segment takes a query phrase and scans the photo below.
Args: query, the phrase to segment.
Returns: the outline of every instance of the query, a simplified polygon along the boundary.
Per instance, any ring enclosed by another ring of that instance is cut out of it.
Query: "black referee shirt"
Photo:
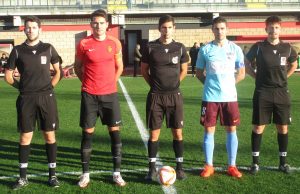
[[[50,63],[53,64],[58,63],[59,61],[58,53],[52,45],[47,43],[40,42],[34,46],[30,46],[25,43],[21,44],[22,45],[15,46],[10,54],[8,61],[7,68],[13,70],[17,68],[20,74],[20,86],[19,90],[21,94],[31,94],[43,92],[50,91],[52,90],[50,70]]]
[[[185,46],[181,43],[173,41],[169,44],[166,45],[162,43],[158,39],[149,43],[143,53],[142,58],[142,62],[148,64],[150,69],[150,80],[151,92],[156,93],[171,93],[175,92],[179,90],[180,82],[180,78],[181,64],[185,63],[189,61],[189,57],[186,51]]]
[[[287,87],[287,77],[288,63],[294,63],[297,59],[297,54],[296,52],[289,43],[285,43],[281,41],[276,45],[271,45],[266,39],[262,42],[258,42],[252,46],[246,56],[248,60],[252,62],[256,59],[257,70],[256,75],[256,89],[263,88],[283,88]]]

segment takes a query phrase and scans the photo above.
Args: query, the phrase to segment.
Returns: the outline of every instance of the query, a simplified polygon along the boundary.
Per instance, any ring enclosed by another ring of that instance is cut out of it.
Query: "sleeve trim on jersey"
[[[236,69],[239,69],[245,67],[245,64],[243,62],[239,62],[237,63],[236,64]]]
[[[292,48],[290,44],[289,43],[290,48],[289,46],[289,57],[290,57],[292,52]]]
[[[256,55],[257,57],[260,49],[260,43],[257,44],[257,50]]]
[[[180,54],[182,57],[183,52],[182,49],[182,45],[180,51],[181,52]]]
[[[17,49],[15,49],[16,53],[16,57],[18,60],[18,53]]]

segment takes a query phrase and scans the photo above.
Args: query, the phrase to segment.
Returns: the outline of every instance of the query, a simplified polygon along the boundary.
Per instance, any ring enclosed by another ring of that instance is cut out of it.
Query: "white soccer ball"
[[[160,184],[167,186],[174,184],[174,183],[176,179],[176,172],[173,167],[168,166],[164,166],[160,168],[158,172],[158,180]]]

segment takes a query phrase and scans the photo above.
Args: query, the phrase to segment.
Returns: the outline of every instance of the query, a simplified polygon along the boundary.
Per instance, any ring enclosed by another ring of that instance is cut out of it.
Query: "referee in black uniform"
[[[59,187],[59,183],[55,175],[57,146],[55,136],[55,130],[58,129],[58,116],[56,100],[53,90],[54,87],[58,82],[60,78],[59,57],[57,52],[51,44],[41,42],[39,39],[39,35],[41,31],[41,23],[38,17],[30,16],[24,19],[24,31],[27,38],[23,44],[14,47],[9,57],[5,73],[5,78],[6,82],[19,90],[19,95],[16,104],[18,118],[17,121],[18,131],[20,132],[19,153],[19,167],[20,175],[13,187],[14,190],[20,189],[28,185],[28,181],[26,175],[30,150],[30,145],[35,127],[36,123],[38,124],[38,128],[43,131],[43,135],[46,143],[45,146],[47,155],[49,171],[49,179],[48,184],[52,187]],[[15,79],[13,76],[14,70],[17,68],[20,74],[20,80]],[[53,77],[50,76],[50,64],[52,64],[55,73]]]
[[[159,30],[161,35],[160,38],[149,43],[142,56],[141,71],[144,78],[150,86],[150,90],[148,94],[146,107],[147,125],[150,130],[150,137],[148,143],[149,171],[147,176],[145,178],[149,181],[155,180],[156,174],[156,170],[155,165],[157,152],[159,147],[158,142],[161,127],[164,117],[166,117],[166,123],[167,127],[172,129],[173,139],[173,147],[175,154],[177,164],[176,169],[177,178],[182,179],[186,178],[185,174],[182,167],[183,157],[183,139],[182,135],[183,121],[183,100],[182,95],[179,89],[180,81],[183,80],[187,73],[187,66],[189,59],[185,46],[182,44],[173,40],[173,35],[175,28],[174,18],[169,15],[164,15],[159,20]]]
[[[281,41],[279,36],[281,28],[281,19],[277,16],[269,16],[265,22],[267,35],[267,39],[253,45],[247,54],[245,61],[247,73],[255,79],[255,89],[253,97],[253,109],[252,124],[254,125],[251,138],[253,163],[250,170],[251,174],[256,174],[259,170],[259,164],[260,146],[263,132],[266,124],[270,124],[272,116],[278,132],[277,138],[279,147],[279,155],[280,161],[279,166],[279,170],[286,173],[290,173],[290,167],[286,162],[288,139],[288,125],[291,121],[290,109],[291,103],[288,87],[287,78],[293,74],[297,66],[297,54],[290,44]],[[252,68],[251,63],[256,59],[257,71]]]

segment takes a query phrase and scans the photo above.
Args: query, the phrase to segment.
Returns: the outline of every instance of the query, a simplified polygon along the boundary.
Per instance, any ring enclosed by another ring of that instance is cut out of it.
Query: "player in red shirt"
[[[117,81],[123,70],[122,52],[121,45],[119,40],[106,34],[106,31],[108,27],[108,16],[105,10],[99,9],[91,14],[91,21],[92,35],[89,36],[81,40],[77,48],[75,63],[75,72],[82,83],[81,104],[80,125],[82,128],[81,155],[82,166],[83,172],[78,183],[79,187],[83,188],[87,187],[90,181],[89,174],[89,164],[92,147],[92,138],[94,131],[97,118],[100,117],[103,125],[107,125],[111,140],[111,150],[113,158],[113,181],[119,186],[125,186],[126,182],[122,178],[120,173],[121,159],[121,150],[122,146],[119,129],[119,125],[121,124],[121,118],[120,109],[117,92]]]

